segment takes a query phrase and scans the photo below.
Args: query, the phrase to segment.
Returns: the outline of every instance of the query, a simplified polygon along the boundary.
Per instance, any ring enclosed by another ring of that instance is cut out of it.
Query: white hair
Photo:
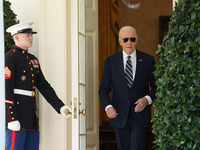
[[[122,30],[127,30],[134,29],[136,34],[136,38],[137,36],[137,34],[136,29],[130,26],[125,26],[121,28],[119,32],[119,38],[121,38],[121,34]]]

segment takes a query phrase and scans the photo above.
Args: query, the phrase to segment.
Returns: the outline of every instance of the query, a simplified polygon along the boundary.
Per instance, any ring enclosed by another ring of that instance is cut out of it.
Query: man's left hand
[[[140,112],[147,106],[148,102],[146,98],[144,97],[142,98],[141,98],[135,103],[136,105],[135,110],[136,114],[138,112]]]

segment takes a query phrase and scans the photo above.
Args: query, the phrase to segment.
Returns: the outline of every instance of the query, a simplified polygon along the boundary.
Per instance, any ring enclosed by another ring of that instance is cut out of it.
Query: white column
[[[4,32],[3,15],[3,0],[0,0],[0,15],[1,13],[0,18],[0,111],[1,109],[0,116],[0,148],[1,150],[5,149],[5,83],[4,66]]]

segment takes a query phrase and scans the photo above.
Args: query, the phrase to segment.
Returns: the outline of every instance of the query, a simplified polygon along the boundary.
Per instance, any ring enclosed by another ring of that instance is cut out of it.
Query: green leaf
[[[194,21],[191,19],[190,19],[186,21],[185,24],[190,24]]]
[[[185,47],[185,52],[189,52],[189,47]]]
[[[194,50],[194,54],[197,54],[195,53],[199,52],[199,48],[197,46]]]
[[[196,27],[200,27],[200,22],[195,25]]]
[[[196,13],[194,11],[191,16],[191,20],[194,20],[192,21],[196,20]]]
[[[200,45],[196,42],[192,42],[188,45],[191,47],[198,47]]]
[[[175,103],[171,102],[170,102],[166,105],[169,106],[171,106]]]
[[[166,103],[169,102],[169,99],[165,99],[161,100],[162,103]]]
[[[190,7],[189,11],[191,11],[196,7],[193,6],[191,7]]]

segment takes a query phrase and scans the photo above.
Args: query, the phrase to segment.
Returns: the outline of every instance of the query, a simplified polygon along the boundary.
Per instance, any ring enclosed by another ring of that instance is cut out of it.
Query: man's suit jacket
[[[123,55],[122,51],[116,53],[106,58],[105,63],[103,74],[99,90],[99,97],[101,101],[104,111],[107,105],[112,105],[116,110],[118,114],[116,118],[110,120],[110,125],[117,128],[121,128],[125,126],[129,112],[129,107],[133,113],[134,120],[138,126],[142,127],[146,127],[150,125],[151,115],[151,105],[147,105],[142,112],[135,113],[134,110],[135,106],[135,102],[139,99],[147,95],[149,95],[153,101],[154,100],[156,91],[155,78],[153,72],[155,69],[155,62],[153,56],[147,54],[140,51],[136,50],[136,72],[132,87],[130,89],[128,86],[125,77],[124,72]],[[112,97],[112,101],[110,101],[109,92],[113,91]],[[151,91],[150,89],[151,86]]]

